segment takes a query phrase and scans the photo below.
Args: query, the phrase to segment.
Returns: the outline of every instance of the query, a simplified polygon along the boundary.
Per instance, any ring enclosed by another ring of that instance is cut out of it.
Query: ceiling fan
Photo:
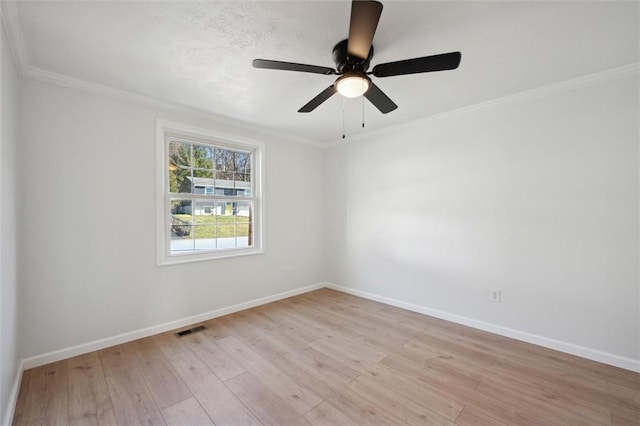
[[[461,59],[461,52],[454,52],[379,64],[373,67],[372,71],[367,72],[374,52],[372,43],[383,6],[380,2],[372,0],[352,0],[352,6],[348,39],[343,40],[336,44],[332,53],[336,68],[261,59],[253,59],[253,68],[259,68],[314,73],[328,75],[339,75],[336,81],[297,111],[301,113],[311,112],[337,92],[346,97],[353,98],[363,95],[378,109],[385,115],[398,107],[382,90],[371,81],[370,75],[380,78],[394,76],[457,69]]]

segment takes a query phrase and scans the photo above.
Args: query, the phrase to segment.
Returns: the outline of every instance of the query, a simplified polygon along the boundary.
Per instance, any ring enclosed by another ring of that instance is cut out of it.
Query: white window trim
[[[264,205],[262,189],[264,150],[264,142],[241,138],[231,135],[218,133],[208,129],[200,128],[164,120],[156,119],[156,233],[157,262],[159,266],[187,263],[215,259],[234,257],[264,253],[263,229],[264,211]],[[253,247],[211,251],[174,255],[170,255],[170,227],[166,225],[170,222],[168,204],[169,194],[166,187],[168,181],[167,170],[167,134],[178,134],[185,137],[239,149],[253,151],[254,187],[255,194],[253,224]]]

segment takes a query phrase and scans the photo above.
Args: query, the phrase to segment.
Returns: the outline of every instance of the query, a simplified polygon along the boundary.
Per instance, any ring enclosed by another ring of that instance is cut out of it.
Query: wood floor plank
[[[362,425],[396,425],[404,423],[401,418],[395,416],[379,404],[363,397],[349,389],[344,389],[343,391],[336,393],[326,400],[350,418],[358,419],[358,423]]]
[[[282,370],[250,349],[237,339],[230,336],[219,341],[219,346],[238,361],[244,368],[281,398],[298,414],[302,415],[320,403],[323,400],[310,390],[298,384],[293,380]]]
[[[608,383],[615,383],[633,389],[640,391],[640,375],[630,375],[628,371],[623,369],[607,365],[568,354],[561,353],[554,350],[515,340],[510,340],[507,346],[512,355],[519,355],[526,359],[537,361],[546,368],[556,372],[561,372],[586,382],[597,384]]]
[[[198,326],[202,324],[198,324],[189,326],[182,329],[169,331],[170,332],[161,333],[150,337],[166,357],[172,356],[175,354],[183,352],[186,350],[186,342],[195,338],[198,334],[188,334],[182,337],[178,337],[174,334],[181,330]]]
[[[282,355],[288,351],[288,347],[279,340],[269,340],[265,333],[265,329],[255,328],[250,315],[243,311],[224,317],[225,323],[225,327],[229,329],[233,337],[239,340],[261,356],[266,359],[272,359]]]
[[[161,409],[166,408],[193,396],[182,380],[173,370],[163,352],[153,338],[144,338],[130,343],[131,349],[135,363],[154,399],[157,405]]]
[[[308,343],[318,338],[323,337],[323,329],[314,322],[311,325],[303,320],[308,317],[304,315],[298,315],[294,312],[284,309],[281,303],[267,305],[269,308],[265,310],[265,314],[274,320],[274,322],[288,328],[299,339],[304,340]]]
[[[135,367],[131,369],[118,372],[106,377],[107,382],[110,394],[118,424],[123,425],[165,425],[164,420],[160,413],[158,408],[155,403],[140,374]]]
[[[306,371],[294,364],[288,364],[287,373],[299,383],[312,390],[322,398],[346,416],[352,419],[357,419],[359,424],[366,425],[389,425],[402,424],[401,420],[389,413],[374,402],[368,400],[341,385],[337,385],[335,381],[327,380],[322,377],[316,377],[317,373],[312,370]],[[275,362],[283,360],[285,358],[280,358],[273,361]]]
[[[253,309],[242,312],[245,316],[244,319],[254,332],[258,333],[261,337],[266,339],[280,349],[282,353],[287,351],[291,348],[305,347],[306,343],[306,339],[301,339],[287,327],[278,326],[272,318],[265,314],[264,308],[260,306]]]
[[[347,334],[340,333],[331,338],[325,338],[314,341],[310,346],[315,345],[329,345],[335,347],[339,347],[351,354],[354,358],[373,363],[378,363],[388,355],[388,352],[358,339],[350,339]]]
[[[190,398],[162,410],[162,414],[168,426],[215,426],[213,422],[203,409],[195,398]]]
[[[170,359],[170,363],[184,381],[197,400],[216,425],[260,425],[259,421],[252,413],[218,378],[193,352],[184,352],[175,355]]]
[[[197,338],[188,342],[188,346],[223,382],[238,375],[243,374],[246,370],[229,355],[220,348],[214,341],[204,338]]]
[[[451,414],[449,419],[426,407],[433,405],[426,397],[421,405],[411,399],[406,398],[395,390],[380,384],[370,377],[363,376],[349,383],[348,389],[352,390],[357,394],[375,404],[380,406],[393,415],[399,418],[405,423],[413,425],[440,425],[444,426],[449,425],[454,425],[452,420],[456,419],[463,408],[456,409]]]
[[[409,369],[404,372],[395,368],[401,368],[400,364],[395,366],[388,374],[389,380],[396,381],[401,387],[399,391],[407,393],[407,398],[422,398],[432,395],[436,398],[444,398],[444,403],[450,400],[461,405],[474,405],[482,409],[485,413],[495,417],[508,424],[527,425],[551,424],[538,417],[533,413],[526,411],[526,404],[509,404],[497,399],[493,395],[481,393],[446,378],[438,374],[434,374],[429,370]],[[385,374],[385,369],[380,371]],[[386,363],[386,359],[381,362]]]
[[[529,380],[523,380],[522,378],[511,375],[505,376],[496,374],[491,377],[486,377],[483,381],[485,384],[489,383],[518,392],[522,396],[526,395],[534,398],[546,407],[553,407],[557,412],[562,413],[571,414],[580,418],[584,418],[605,425],[609,423],[609,408],[606,401],[600,401],[590,398],[586,395],[577,394],[571,391],[539,384]]]
[[[325,296],[321,296],[305,295],[318,303],[317,307],[343,319],[345,326],[349,328],[354,328],[371,337],[378,336],[382,337],[382,340],[397,345],[401,344],[397,339],[402,340],[419,339],[423,334],[424,326],[413,322],[402,320],[396,315],[386,314],[380,310],[378,302],[372,302],[368,304],[359,303],[357,299],[344,299],[341,297],[330,297],[331,303],[326,303]]]
[[[144,367],[140,367],[139,370],[145,382],[149,388],[154,399],[159,408],[166,408],[191,397],[192,395],[183,382],[175,373],[166,360],[158,360]]]
[[[465,405],[457,398],[444,395],[436,388],[427,385],[421,381],[424,375],[417,376],[405,375],[396,370],[390,369],[382,370],[381,374],[371,377],[362,377],[358,379],[362,382],[369,383],[372,388],[374,383],[382,388],[391,390],[404,399],[420,404],[450,421],[455,420]]]
[[[516,386],[511,386],[504,381],[498,381],[486,378],[477,386],[476,391],[483,394],[490,394],[494,398],[508,404],[517,404],[519,400],[527,408],[525,409],[547,423],[562,426],[569,424],[576,426],[599,425],[606,425],[610,424],[608,412],[606,418],[599,417],[589,419],[575,412],[575,407],[568,406],[563,409],[559,409],[554,405],[549,403],[540,397],[523,391]]]
[[[276,303],[272,303],[264,306],[260,306],[252,310],[257,314],[256,319],[264,326],[265,326],[276,335],[281,336],[290,348],[301,348],[305,346],[316,338],[313,334],[309,334],[300,330],[297,324],[292,324],[287,321],[280,318],[277,314],[278,310],[279,310]]]
[[[631,403],[635,404],[636,407],[640,408],[640,389],[634,389],[614,383],[608,383],[608,393],[615,398],[619,398],[627,400]]]
[[[635,426],[640,425],[640,410],[629,409],[617,407],[612,407],[610,411],[611,413],[611,426]]]
[[[28,386],[31,373],[33,369],[29,369],[24,371],[22,375],[18,397],[15,408],[14,413],[13,421],[13,425],[18,425],[22,424],[22,420],[24,415],[24,408],[28,391]]]
[[[42,424],[51,425],[69,425],[69,406],[67,372],[67,361],[64,360],[31,369],[30,375],[28,383],[27,392],[21,424],[26,425],[38,425]]]
[[[278,302],[278,306],[280,307],[281,314],[311,330],[314,335],[318,335],[318,337],[325,337],[331,335],[335,330],[339,330],[339,327],[334,327],[333,325],[324,323],[321,319],[321,313],[315,312],[311,306],[304,310],[304,303],[294,297],[293,298],[285,299]]]
[[[562,398],[576,398],[584,404],[596,407],[626,407],[633,403],[623,397],[618,396],[610,400],[608,391],[602,390],[602,386],[581,379],[577,380],[573,376],[563,373],[552,373],[532,362],[528,365],[524,365],[519,361],[499,359],[492,368],[493,376],[507,380],[520,381],[539,388],[549,395],[562,395]]]
[[[332,405],[325,401],[315,407],[307,413],[304,417],[309,423],[315,426],[352,426],[358,423],[346,416]]]
[[[95,383],[90,381],[85,381],[75,384],[69,384],[69,424],[81,426],[86,425],[114,425],[117,421],[106,382],[107,381]]]
[[[307,312],[311,310],[316,313],[315,319],[326,324],[333,329],[352,335],[356,335],[364,339],[377,337],[377,340],[383,342],[394,345],[400,345],[405,343],[409,338],[408,334],[397,328],[389,327],[391,323],[382,323],[375,321],[367,321],[344,308],[337,308],[331,304],[321,303],[307,295],[301,295],[300,298],[307,301],[312,305],[303,307],[303,312]]]
[[[87,354],[68,359],[69,418],[69,424],[74,425],[113,425],[117,422],[101,363],[97,351]]]
[[[423,337],[420,341],[412,340],[404,345],[408,348],[427,351],[435,347],[439,348],[438,352],[442,351],[446,354],[440,354],[436,357],[457,358],[474,362],[483,366],[492,366],[496,359],[496,357],[471,348],[450,342],[443,339]]]
[[[167,359],[166,358],[152,337],[145,338],[139,339],[124,344],[123,346],[132,357],[135,364],[138,368],[152,365],[154,361]]]
[[[426,375],[451,382],[456,383],[471,389],[475,389],[484,376],[480,368],[467,370],[463,364],[459,360],[453,361],[450,359],[432,358],[426,357],[422,360],[418,362],[406,357],[394,353],[382,360],[381,364],[407,374]]]
[[[214,341],[228,336],[233,334],[225,325],[228,321],[228,316],[222,316],[203,322],[206,327],[206,329],[198,333],[197,336],[206,336]]]
[[[463,410],[457,418],[455,423],[460,426],[485,426],[489,425],[496,426],[510,426],[506,423],[504,423],[493,417],[483,412],[476,409],[475,407],[468,405]]]
[[[374,425],[425,424],[551,426],[570,425],[640,426],[640,374],[569,355],[329,289],[322,289],[203,322],[207,329],[180,339],[168,332],[24,371],[12,425],[99,424],[186,424],[249,425],[269,424]]]
[[[280,398],[258,380],[252,376],[249,371],[226,382],[226,384],[237,397],[254,413],[264,425],[282,426],[289,425],[299,425],[308,424],[308,422],[294,411]]]
[[[303,370],[335,387],[345,386],[360,375],[357,371],[336,360],[310,348],[303,348],[289,353],[285,356],[279,359],[273,360],[275,362],[281,359],[278,365],[281,369],[286,370],[288,365],[294,364],[300,366]]]
[[[131,352],[129,346],[121,345],[116,345],[96,352],[98,353],[105,376],[107,376],[129,370],[135,367],[135,363]]]

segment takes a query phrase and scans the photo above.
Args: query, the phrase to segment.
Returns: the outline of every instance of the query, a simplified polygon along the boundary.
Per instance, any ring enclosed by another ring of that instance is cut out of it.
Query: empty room
[[[5,426],[40,425],[640,425],[640,1],[237,1],[19,1],[1,0],[0,13],[0,423]]]

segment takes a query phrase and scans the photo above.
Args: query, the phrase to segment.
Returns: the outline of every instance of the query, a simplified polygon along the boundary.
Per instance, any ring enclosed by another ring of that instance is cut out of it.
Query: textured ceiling
[[[351,2],[311,1],[285,2],[212,1],[202,2],[25,1],[17,3],[17,15],[22,32],[27,63],[31,67],[245,121],[286,134],[324,143],[340,139],[344,118],[347,135],[355,135],[583,76],[639,62],[639,2],[481,2],[412,2],[386,1],[374,42],[375,54],[371,64],[461,50],[462,63],[456,71],[374,79],[376,83],[400,108],[384,116],[365,100],[364,109],[366,128],[361,129],[362,101],[335,96],[310,114],[300,114],[295,111],[333,82],[335,77],[251,68],[253,58],[271,59],[334,67],[330,54],[334,44],[347,36]]]

